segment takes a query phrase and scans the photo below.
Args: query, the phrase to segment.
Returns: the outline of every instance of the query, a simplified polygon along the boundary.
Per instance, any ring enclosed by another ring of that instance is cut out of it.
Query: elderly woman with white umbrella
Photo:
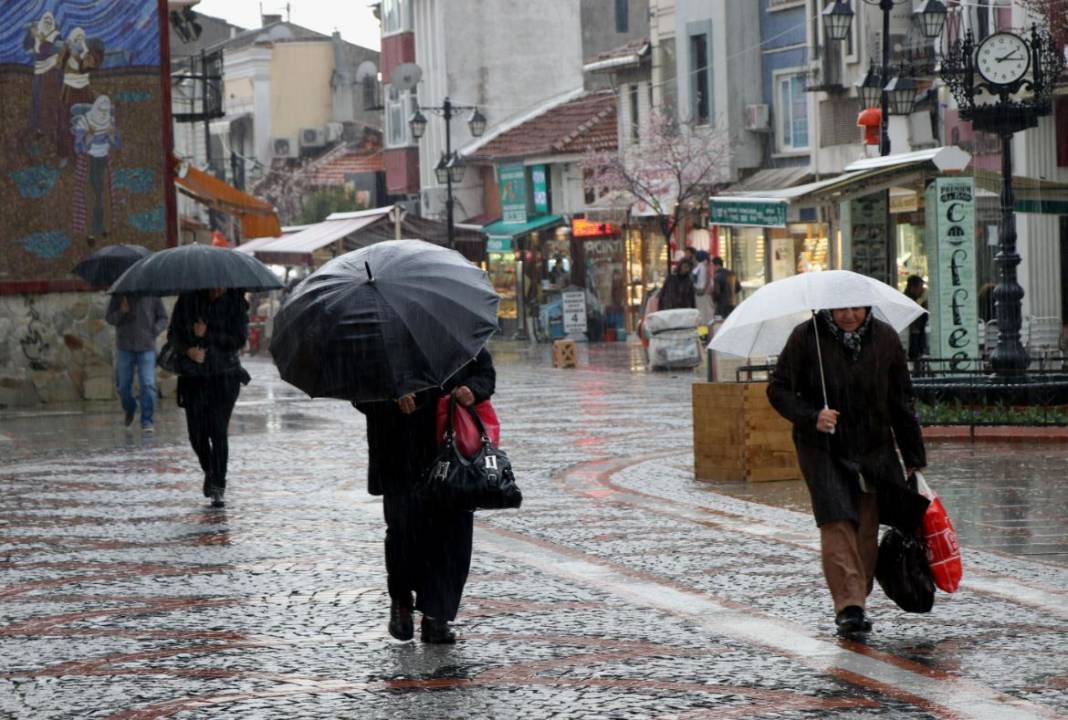
[[[711,348],[746,355],[779,354],[767,391],[772,406],[794,425],[794,441],[820,533],[823,571],[834,602],[837,631],[844,635],[870,632],[871,624],[865,613],[865,601],[873,586],[880,521],[910,533],[920,522],[929,502],[908,487],[906,476],[927,464],[921,430],[913,410],[913,395],[906,357],[895,328],[904,328],[924,310],[887,285],[845,270],[801,275],[768,285],[736,309],[713,342]]]

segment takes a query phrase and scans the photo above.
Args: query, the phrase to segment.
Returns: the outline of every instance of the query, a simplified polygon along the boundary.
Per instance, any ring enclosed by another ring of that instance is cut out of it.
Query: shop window
[[[411,144],[410,133],[408,122],[418,106],[416,95],[410,91],[398,92],[394,87],[390,86],[385,106],[386,136],[387,147],[405,146]]]
[[[662,111],[665,116],[673,120],[677,119],[677,75],[675,38],[666,38],[660,41],[658,52],[659,56],[659,65],[661,69],[661,85]]]
[[[409,0],[382,0],[380,9],[383,34],[387,34],[408,31],[412,30],[411,17],[411,9]]]
[[[776,123],[777,145],[779,150],[785,152],[805,150],[809,147],[808,96],[805,87],[805,78],[801,74],[779,75],[776,80],[776,112],[778,119]]]
[[[640,129],[639,98],[639,85],[633,83],[629,88],[629,116],[631,140],[636,143],[639,141]]]
[[[629,32],[629,0],[615,0],[615,28],[617,33],[625,33]]]
[[[709,42],[710,32],[691,32],[689,39],[689,68],[691,96],[690,101],[691,120],[697,124],[709,124],[712,110],[711,99],[711,79],[709,68],[710,47]],[[707,27],[709,23],[698,23],[698,27]]]

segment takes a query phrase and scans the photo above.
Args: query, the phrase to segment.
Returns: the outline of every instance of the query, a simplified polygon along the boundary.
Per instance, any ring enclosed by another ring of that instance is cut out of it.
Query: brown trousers
[[[879,520],[877,500],[875,493],[862,493],[859,504],[858,523],[846,520],[827,523],[820,527],[821,557],[824,575],[832,596],[836,614],[848,606],[857,606],[864,609],[866,598],[872,591],[878,547],[878,532]]]

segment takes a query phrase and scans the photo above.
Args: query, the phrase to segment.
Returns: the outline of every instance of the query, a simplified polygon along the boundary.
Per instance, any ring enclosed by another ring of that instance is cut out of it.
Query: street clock
[[[976,66],[979,72],[987,82],[997,85],[1009,85],[1023,78],[1029,69],[1031,61],[1031,50],[1024,39],[1012,33],[1000,32],[989,36],[980,43],[976,52]]]

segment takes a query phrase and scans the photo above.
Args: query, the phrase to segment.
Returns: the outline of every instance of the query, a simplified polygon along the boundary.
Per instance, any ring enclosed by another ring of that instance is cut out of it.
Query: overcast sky
[[[380,24],[374,17],[369,7],[370,0],[288,0],[290,7],[289,19],[294,23],[325,34],[330,34],[336,29],[340,31],[343,38],[351,43],[378,50],[380,45]],[[279,14],[286,18],[286,0],[215,0],[203,0],[193,9],[206,15],[223,18],[232,23],[248,29],[260,27],[260,7],[267,14]]]

